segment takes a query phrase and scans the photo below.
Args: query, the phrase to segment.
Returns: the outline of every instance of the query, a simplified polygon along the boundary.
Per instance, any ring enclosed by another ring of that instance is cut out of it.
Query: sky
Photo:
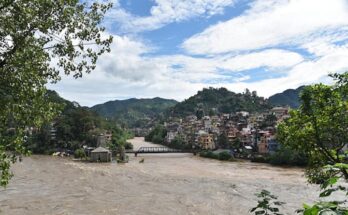
[[[318,82],[329,83],[328,73],[348,71],[348,0],[256,0],[252,1],[242,0],[112,0],[113,8],[108,11],[103,22],[107,33],[114,36],[111,52],[103,55],[99,59],[95,71],[78,79],[64,75],[59,83],[47,87],[55,90],[63,97],[72,101],[76,101],[85,106],[90,106],[117,99],[162,97],[181,101],[193,95],[204,87],[223,87],[235,92],[243,92],[246,88],[257,91],[258,95],[268,97],[284,90]]]

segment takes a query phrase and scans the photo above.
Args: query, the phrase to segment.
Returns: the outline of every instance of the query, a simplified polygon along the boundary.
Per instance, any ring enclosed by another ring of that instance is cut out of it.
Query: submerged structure
[[[111,160],[111,152],[107,149],[103,147],[99,147],[90,152],[90,161],[95,162],[110,162]]]

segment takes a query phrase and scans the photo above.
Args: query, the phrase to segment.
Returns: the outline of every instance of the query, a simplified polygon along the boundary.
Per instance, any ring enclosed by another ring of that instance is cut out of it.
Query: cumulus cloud
[[[250,50],[258,49],[283,44],[300,44],[306,41],[325,35],[335,34],[340,28],[348,26],[348,3],[344,0],[334,0],[330,1],[322,0],[258,0],[251,4],[251,8],[242,15],[225,22],[214,25],[186,40],[182,45],[189,53],[200,54],[209,54],[224,53],[233,51]]]
[[[68,99],[78,101],[83,105],[90,106],[99,103],[118,98],[143,97],[153,97],[158,96],[182,100],[192,95],[202,88],[210,86],[218,87],[223,86],[231,86],[232,90],[242,91],[246,86],[240,87],[239,83],[250,78],[250,76],[238,75],[231,77],[231,75],[240,70],[256,68],[263,66],[271,68],[276,67],[289,67],[302,61],[302,58],[297,54],[292,52],[279,50],[268,50],[237,56],[197,57],[182,55],[147,56],[146,53],[151,52],[151,48],[140,41],[124,36],[114,35],[114,41],[111,47],[111,52],[102,56],[98,62],[96,70],[90,74],[86,75],[81,79],[76,80],[70,77],[63,77],[63,81],[55,85],[49,87],[63,93],[61,94]],[[219,74],[219,68],[230,69],[229,73]],[[278,56],[279,60],[275,60],[273,56]],[[233,85],[227,84],[232,82],[236,83]],[[248,65],[248,61],[254,62]],[[228,82],[224,81],[228,78]]]
[[[343,0],[257,0],[250,3],[250,8],[240,15],[228,21],[214,25],[184,41],[182,46],[187,52],[183,54],[157,54],[153,47],[137,37],[124,34],[124,36],[114,35],[114,41],[110,52],[101,57],[95,71],[78,80],[66,76],[58,85],[50,85],[50,88],[55,89],[68,99],[78,101],[83,105],[92,105],[114,99],[121,99],[133,97],[146,98],[157,96],[182,100],[194,94],[204,87],[225,87],[236,92],[240,92],[247,88],[257,91],[259,95],[267,97],[275,93],[291,88],[295,88],[301,85],[315,83],[322,80],[330,72],[342,72],[348,69],[348,3]],[[145,17],[138,17],[130,14],[121,8],[115,8],[109,16],[114,18],[121,17],[119,23],[124,29],[140,31],[155,29],[172,22],[179,22],[196,16],[211,15],[222,12],[224,7],[231,5],[234,1],[220,0],[216,1],[198,0],[179,1],[175,0],[157,0],[151,10],[151,16]],[[262,70],[272,74],[267,77],[255,78]]]
[[[126,32],[138,32],[150,30],[154,30],[162,27],[167,24],[175,22],[179,22],[187,20],[191,18],[202,16],[206,17],[210,17],[214,15],[223,13],[225,7],[233,5],[234,0],[184,0],[186,1],[178,0],[154,0],[154,6],[150,10],[150,16],[138,16],[130,13],[120,6],[122,5],[117,1],[114,2],[114,7],[107,13],[106,20],[110,25],[119,25],[120,30]]]
[[[297,53],[284,50],[274,49],[267,50],[241,55],[235,56],[237,57],[228,58],[221,63],[221,68],[229,69],[235,71],[240,71],[247,70],[255,68],[263,67],[278,68],[284,68],[293,66],[303,61],[303,57]]]

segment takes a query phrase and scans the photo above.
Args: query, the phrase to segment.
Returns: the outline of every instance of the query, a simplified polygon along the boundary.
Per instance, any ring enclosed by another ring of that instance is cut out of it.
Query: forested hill
[[[118,100],[106,102],[106,103],[93,106],[91,109],[95,111],[100,115],[108,118],[116,120],[121,123],[129,127],[143,127],[149,122],[160,117],[167,109],[173,107],[178,102],[170,99],[165,99],[156,97],[152,99],[135,99],[135,98],[124,100]]]
[[[274,106],[289,106],[292,108],[297,108],[300,106],[299,95],[302,90],[305,86],[302,86],[296,89],[289,89],[284,91],[284,92],[276,94],[268,98],[269,102],[269,103],[273,105]]]
[[[261,112],[272,107],[267,102],[263,97],[259,97],[255,91],[251,92],[247,90],[243,93],[236,93],[229,91],[225,88],[204,88],[195,95],[177,104],[169,110],[169,115],[174,116],[180,117],[190,115],[211,115],[219,113],[230,113],[238,111]]]
[[[120,144],[124,144],[126,140],[130,135],[124,130],[119,127],[117,123],[110,121],[106,121],[104,117],[100,117],[98,114],[86,107],[81,107],[78,103],[69,101],[61,97],[54,91],[48,90],[46,94],[46,101],[54,103],[60,106],[59,114],[50,122],[44,123],[42,127],[32,133],[26,144],[28,149],[35,153],[45,153],[50,154],[53,152],[61,150],[75,150],[80,148],[84,145],[92,146],[95,147],[97,142],[96,137],[100,134],[107,130],[112,132],[114,142]],[[52,137],[52,130],[55,131]]]

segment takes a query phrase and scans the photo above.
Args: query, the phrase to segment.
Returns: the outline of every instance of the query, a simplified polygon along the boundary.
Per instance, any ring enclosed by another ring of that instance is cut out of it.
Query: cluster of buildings
[[[171,143],[175,138],[179,138],[186,144],[190,145],[195,148],[210,150],[221,148],[227,148],[257,152],[261,154],[271,153],[278,148],[278,144],[275,139],[276,124],[288,117],[289,107],[275,107],[267,112],[261,113],[251,114],[245,111],[242,111],[230,114],[223,114],[211,116],[205,116],[199,119],[194,115],[191,115],[184,118],[172,118],[167,122],[164,123],[167,133],[165,140],[166,143]]]

